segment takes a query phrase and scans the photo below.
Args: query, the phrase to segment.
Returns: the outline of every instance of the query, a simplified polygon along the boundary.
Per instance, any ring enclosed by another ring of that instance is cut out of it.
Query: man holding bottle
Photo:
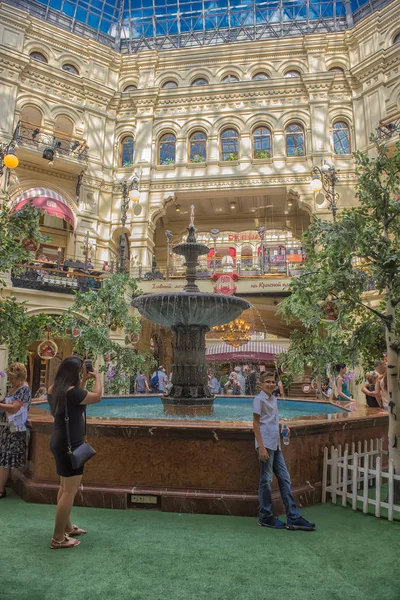
[[[259,514],[258,525],[278,529],[286,529],[311,531],[315,529],[315,524],[309,522],[301,516],[293,496],[290,485],[290,478],[280,445],[279,418],[277,400],[273,393],[275,386],[274,374],[262,373],[259,379],[260,392],[253,400],[253,426],[255,437],[255,444],[258,451],[260,470],[259,497]],[[278,480],[281,497],[285,507],[287,518],[287,524],[274,516],[272,512],[272,481],[274,473]],[[285,443],[289,438],[289,428],[285,428]]]

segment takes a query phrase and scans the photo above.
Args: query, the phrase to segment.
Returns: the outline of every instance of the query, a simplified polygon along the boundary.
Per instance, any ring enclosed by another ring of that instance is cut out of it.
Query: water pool
[[[87,417],[118,418],[147,419],[199,420],[244,421],[252,421],[252,398],[238,397],[217,397],[214,403],[214,409],[213,414],[205,416],[187,417],[164,414],[163,406],[160,397],[144,397],[111,397],[103,398],[100,403],[87,406]],[[278,400],[280,418],[290,418],[306,416],[333,414],[347,412],[346,410],[328,403],[290,400]],[[49,405],[45,403],[41,403],[33,405],[49,411]]]

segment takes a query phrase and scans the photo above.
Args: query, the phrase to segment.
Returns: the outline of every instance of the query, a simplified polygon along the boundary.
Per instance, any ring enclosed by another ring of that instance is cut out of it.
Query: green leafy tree
[[[13,211],[9,196],[3,189],[0,198],[0,273],[6,272],[14,266],[28,261],[34,257],[34,253],[33,249],[48,240],[49,238],[42,235],[40,231],[39,221],[41,212],[30,203],[27,204],[18,211]],[[5,287],[5,282],[0,280],[0,288]]]
[[[400,402],[399,371],[400,355],[398,306],[400,302],[400,143],[389,153],[386,147],[375,142],[374,157],[360,152],[355,153],[358,181],[357,188],[358,206],[341,212],[335,222],[313,218],[310,228],[303,236],[307,257],[300,276],[291,280],[291,295],[280,305],[280,311],[289,322],[298,324],[287,360],[298,369],[304,352],[303,364],[310,363],[320,375],[324,364],[338,359],[353,363],[360,362],[368,367],[386,351],[388,362],[389,433],[389,453],[394,462],[395,472],[400,475]]]
[[[140,331],[140,318],[131,314],[130,303],[132,296],[139,293],[137,282],[126,274],[118,273],[105,278],[101,288],[82,293],[78,292],[71,307],[68,312],[69,326],[73,326],[77,319],[78,314],[81,318],[81,336],[74,341],[74,350],[82,356],[87,356],[94,359],[103,358],[103,363],[100,367],[101,372],[106,372],[108,390],[112,393],[129,392],[129,379],[151,361],[150,356],[138,352],[132,348],[132,340],[138,336]],[[110,338],[110,331],[119,329],[123,332],[125,346]]]
[[[41,235],[39,223],[40,213],[30,202],[18,211],[13,211],[9,196],[3,189],[0,196],[0,343],[8,345],[9,361],[18,360],[25,362],[28,352],[27,347],[39,337],[46,319],[46,315],[32,316],[27,315],[25,304],[20,302],[6,291],[6,281],[2,278],[10,269],[29,261],[34,257],[34,249],[50,238]]]

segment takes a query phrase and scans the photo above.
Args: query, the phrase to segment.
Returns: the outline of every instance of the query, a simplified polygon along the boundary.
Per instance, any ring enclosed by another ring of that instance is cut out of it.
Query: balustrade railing
[[[20,121],[17,130],[16,141],[20,146],[44,152],[46,150],[52,150],[56,157],[69,157],[84,163],[88,162],[88,146],[85,140],[79,140],[69,135],[24,121]]]
[[[86,292],[91,289],[100,289],[103,280],[108,274],[94,269],[84,269],[84,263],[77,262],[77,266],[68,266],[67,262],[73,261],[65,261],[64,266],[54,263],[47,262],[39,264],[37,263],[17,265],[11,270],[11,282],[14,287],[21,288],[65,293],[72,294],[76,291]]]

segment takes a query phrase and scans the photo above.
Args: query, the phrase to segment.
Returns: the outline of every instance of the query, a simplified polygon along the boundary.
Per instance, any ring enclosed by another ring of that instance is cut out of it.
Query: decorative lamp
[[[140,193],[138,189],[133,189],[129,191],[128,195],[130,200],[134,203],[140,202],[139,201],[140,197]]]
[[[14,150],[9,150],[7,154],[4,157],[3,161],[5,166],[9,169],[13,169],[17,167],[18,167],[19,161],[16,155]]]
[[[316,174],[314,174],[310,183],[310,186],[313,192],[320,192],[322,188],[322,182],[318,175]]]

